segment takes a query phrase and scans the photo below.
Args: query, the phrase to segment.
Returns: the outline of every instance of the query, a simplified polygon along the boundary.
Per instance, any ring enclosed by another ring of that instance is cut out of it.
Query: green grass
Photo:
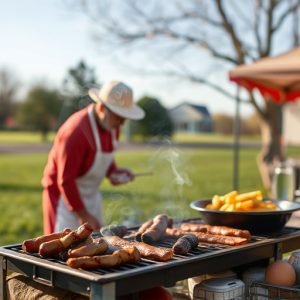
[[[232,135],[226,135],[211,133],[213,134],[185,134],[187,133],[182,134],[178,133],[173,135],[172,139],[174,142],[183,143],[233,143],[234,141],[234,136]],[[259,136],[253,135],[255,136],[240,136],[240,141],[243,142],[251,142],[260,143],[260,136]]]
[[[154,150],[136,151],[126,151],[118,152],[116,158],[119,165],[129,167],[136,172],[153,171],[153,176],[138,177],[134,182],[118,187],[112,187],[106,179],[101,186],[104,198],[104,224],[128,222],[127,224],[144,221],[158,213],[164,212],[173,217],[192,217],[197,216],[196,212],[189,208],[190,201],[202,198],[209,198],[216,194],[223,194],[232,190],[233,156],[232,149],[219,149],[215,150],[207,149],[180,150],[175,148],[158,147]],[[0,230],[0,245],[20,242],[25,239],[42,234],[41,181],[44,166],[48,155],[44,154],[0,154],[0,209],[1,213]],[[258,150],[249,149],[240,151],[240,192],[263,189],[256,163],[256,157]],[[41,142],[40,133],[0,132],[0,143],[17,143],[36,144]],[[233,137],[213,135],[174,135],[174,142],[231,142]],[[299,147],[289,148],[287,152],[289,156],[299,157]],[[53,140],[53,133],[49,137],[49,141]]]
[[[232,143],[234,139],[232,135],[210,134],[174,134],[171,141],[178,143]],[[0,131],[0,143],[15,144],[36,144],[41,142],[41,134],[38,132],[29,132],[7,131]],[[241,142],[260,142],[260,136],[241,136]],[[54,138],[55,134],[54,132],[50,132],[48,136],[48,142],[52,142]],[[136,136],[131,139],[136,142],[140,142],[143,140],[141,136]],[[120,138],[123,142],[125,137],[122,134]]]
[[[0,143],[5,144],[37,144],[42,142],[42,137],[40,133],[38,132],[29,132],[9,131],[0,131]],[[48,136],[48,142],[49,142],[53,141],[55,133],[51,132]]]
[[[151,170],[155,174],[151,176],[138,177],[134,182],[118,187],[112,187],[106,179],[101,186],[104,197],[104,224],[127,222],[130,223],[143,221],[159,213],[164,212],[173,217],[190,217],[197,216],[196,212],[189,208],[189,202],[201,198],[209,198],[216,193],[223,194],[232,190],[232,150],[181,150],[170,148],[158,148],[154,151],[121,151],[117,153],[116,160],[120,166],[126,166],[137,172]],[[47,158],[47,154],[1,154],[0,159],[0,182],[1,198],[0,205],[1,216],[0,227],[0,245],[16,243],[28,238],[42,234],[41,185],[41,179],[44,166]],[[240,173],[240,192],[263,188],[262,187],[255,161],[257,150],[242,150],[241,154]]]

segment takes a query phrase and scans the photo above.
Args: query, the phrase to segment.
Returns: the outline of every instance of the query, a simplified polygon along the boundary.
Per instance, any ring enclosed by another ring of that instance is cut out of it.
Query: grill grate
[[[215,245],[210,244],[206,243],[200,243],[197,248],[192,250],[188,253],[184,255],[174,255],[172,259],[165,263],[191,258],[199,256],[206,254],[213,253],[222,250],[231,249],[233,246],[215,244]],[[134,264],[127,264],[116,267],[110,268],[95,268],[88,271],[95,274],[104,275],[114,273],[127,272],[134,269],[146,267],[154,265],[161,264],[161,262],[159,262],[143,258],[138,263]],[[30,254],[23,251],[20,244],[17,245],[7,246],[5,248],[12,251],[34,258],[41,259],[46,263],[48,262],[50,264],[54,262],[67,267],[66,262],[62,260],[54,258],[42,258],[36,253]],[[155,243],[155,246],[170,248],[173,246],[177,239],[168,238],[162,241]],[[266,239],[268,237],[260,237],[254,236],[248,244],[256,243],[255,242]],[[98,234],[93,234],[94,238],[101,236],[97,233]],[[281,233],[282,236],[287,233],[286,231]]]
[[[130,270],[142,267],[149,266],[156,264],[157,262],[150,260],[144,259],[142,258],[140,262],[133,264],[125,264],[117,267],[105,268],[95,268],[90,271],[96,274],[103,275],[114,273],[125,272]],[[22,250],[21,245],[14,245],[11,247],[5,247],[5,248],[18,253],[23,254],[30,257],[41,259],[46,262],[53,263],[57,263],[67,267],[66,262],[59,259],[53,258],[42,258],[36,253],[31,254],[27,253],[26,253]]]

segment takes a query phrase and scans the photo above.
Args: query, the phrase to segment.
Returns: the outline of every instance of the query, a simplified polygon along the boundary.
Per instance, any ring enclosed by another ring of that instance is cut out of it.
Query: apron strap
[[[90,122],[96,145],[96,147],[97,151],[101,151],[101,145],[99,136],[96,123],[95,117],[93,109],[94,106],[93,105],[88,108],[88,113]]]

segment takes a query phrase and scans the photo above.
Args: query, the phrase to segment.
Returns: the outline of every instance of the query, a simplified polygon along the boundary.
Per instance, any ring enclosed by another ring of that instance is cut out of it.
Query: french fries
[[[240,194],[236,191],[232,191],[222,196],[218,195],[214,195],[212,199],[211,203],[206,206],[207,209],[225,211],[268,211],[277,210],[276,206],[271,200],[263,201],[263,196],[261,190],[256,190],[258,191],[253,191],[245,193]]]

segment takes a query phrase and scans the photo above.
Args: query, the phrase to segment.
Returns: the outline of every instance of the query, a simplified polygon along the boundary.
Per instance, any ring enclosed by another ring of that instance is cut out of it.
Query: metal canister
[[[292,252],[288,260],[289,262],[293,267],[296,273],[296,284],[300,284],[300,250],[295,250],[297,251]]]
[[[275,169],[273,176],[272,187],[272,195],[275,199],[279,200],[283,200],[294,201],[295,183],[295,178],[294,171],[293,167],[286,162],[281,162]]]

